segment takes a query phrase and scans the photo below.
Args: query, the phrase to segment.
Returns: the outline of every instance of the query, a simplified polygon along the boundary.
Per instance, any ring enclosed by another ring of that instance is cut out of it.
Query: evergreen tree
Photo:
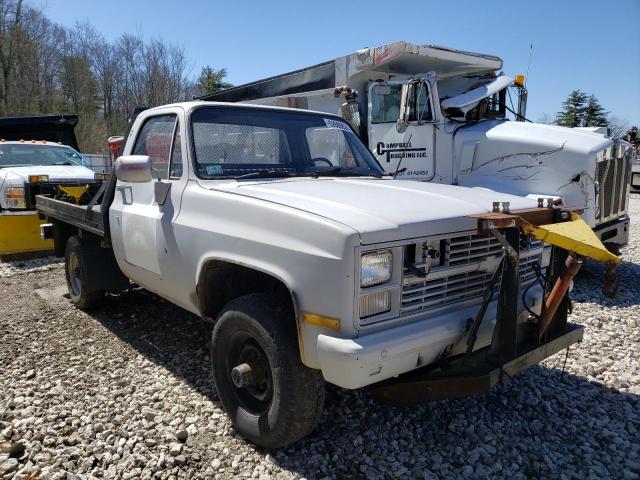
[[[608,121],[607,117],[608,113],[601,105],[595,95],[590,95],[587,102],[584,113],[584,117],[582,122],[582,126],[589,127],[593,127],[608,126]]]
[[[214,69],[208,65],[203,68],[197,80],[196,85],[199,94],[203,95],[216,92],[223,89],[229,88],[234,86],[230,83],[222,81],[227,75],[226,69],[222,67],[219,71]]]
[[[564,109],[556,114],[556,124],[567,127],[577,127],[582,126],[584,118],[587,102],[589,98],[586,93],[583,92],[578,89],[571,92],[567,98],[562,104]]]

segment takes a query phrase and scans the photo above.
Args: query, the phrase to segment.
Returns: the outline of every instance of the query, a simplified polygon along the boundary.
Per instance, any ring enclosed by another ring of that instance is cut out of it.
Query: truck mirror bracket
[[[158,180],[158,181],[154,183],[154,201],[159,205],[165,205],[167,197],[171,187],[171,182]]]

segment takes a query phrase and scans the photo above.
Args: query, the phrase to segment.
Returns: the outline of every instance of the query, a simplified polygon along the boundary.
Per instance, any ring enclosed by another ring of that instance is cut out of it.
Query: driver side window
[[[378,85],[372,89],[372,96],[371,100],[372,110],[372,123],[395,123],[399,118],[402,89],[402,85]]]
[[[152,164],[154,178],[165,179],[169,178],[169,169],[171,150],[173,139],[174,130],[176,125],[176,115],[172,114],[148,118],[137,138],[132,154],[137,155],[148,155]]]
[[[371,102],[371,106],[372,110],[371,115],[373,124],[380,123],[395,123],[399,118],[402,93],[402,85],[388,85],[380,84],[372,89]],[[431,107],[431,101],[428,83],[423,82],[414,83],[409,86],[408,111],[408,121],[413,122],[426,122],[433,121],[433,115]]]

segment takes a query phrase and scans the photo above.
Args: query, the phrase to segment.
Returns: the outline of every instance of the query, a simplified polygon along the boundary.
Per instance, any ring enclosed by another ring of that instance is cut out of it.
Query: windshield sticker
[[[327,127],[331,128],[335,128],[341,130],[350,132],[351,131],[350,127],[346,124],[342,122],[331,119],[326,119],[325,117],[324,121]]]
[[[206,173],[209,175],[218,175],[223,173],[223,169],[221,165],[207,165],[206,168]]]

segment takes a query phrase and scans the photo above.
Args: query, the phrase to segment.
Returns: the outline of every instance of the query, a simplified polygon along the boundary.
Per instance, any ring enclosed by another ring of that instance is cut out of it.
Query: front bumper
[[[318,336],[317,345],[320,367],[326,381],[347,389],[355,389],[385,380],[436,362],[445,350],[451,355],[464,352],[467,328],[477,313],[481,304],[477,303],[463,308],[458,307],[441,314],[424,318],[419,317],[412,322],[363,334],[356,338],[346,339],[333,337],[322,334]],[[493,300],[488,306],[475,348],[480,349],[490,344],[497,314],[497,300]],[[541,286],[536,284],[527,290],[526,303],[536,312],[540,311],[543,294]],[[518,300],[518,322],[525,322],[529,315],[524,308],[521,296]]]
[[[372,387],[372,393],[379,401],[396,406],[407,406],[428,401],[440,400],[479,394],[489,389],[506,378],[510,378],[526,369],[582,340],[585,327],[575,324],[567,324],[566,331],[544,343],[530,342],[522,346],[516,356],[500,364],[487,362],[486,351],[479,351],[465,360],[463,365],[461,358],[451,363],[448,370],[433,371],[410,373],[397,379]]]
[[[629,239],[629,224],[630,220],[629,216],[625,214],[624,216],[596,226],[594,230],[596,234],[603,244],[614,245],[620,247],[626,245]]]

